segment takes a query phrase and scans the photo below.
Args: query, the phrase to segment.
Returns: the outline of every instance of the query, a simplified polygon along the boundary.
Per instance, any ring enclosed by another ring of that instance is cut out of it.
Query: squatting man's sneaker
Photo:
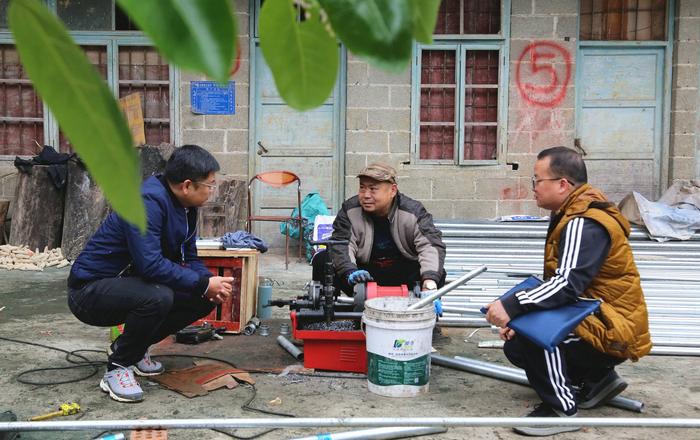
[[[152,376],[160,374],[164,372],[164,368],[160,362],[152,360],[148,351],[147,351],[143,358],[134,366],[134,371],[137,375],[142,376]]]
[[[110,397],[115,400],[121,402],[138,402],[143,400],[143,392],[136,380],[131,367],[129,368],[117,365],[117,368],[106,372],[100,383],[100,388],[105,392],[109,393]]]
[[[163,366],[160,362],[153,360],[150,356],[150,354],[148,350],[142,359],[133,367],[134,373],[140,376],[152,376],[160,374],[164,372],[165,370]],[[112,355],[113,351],[112,345],[110,345],[107,351],[108,355]]]
[[[596,383],[588,384],[584,383],[579,393],[579,400],[577,406],[583,409],[588,409],[603,405],[625,390],[628,385],[613,369],[602,379]]]
[[[514,427],[513,431],[519,434],[530,436],[547,436],[567,432],[572,432],[580,430],[580,426],[569,425],[567,426],[540,426]],[[576,414],[568,415],[558,410],[552,408],[544,403],[537,404],[533,411],[528,414],[527,417],[548,417],[555,418],[559,417],[564,418],[572,418],[576,417]]]

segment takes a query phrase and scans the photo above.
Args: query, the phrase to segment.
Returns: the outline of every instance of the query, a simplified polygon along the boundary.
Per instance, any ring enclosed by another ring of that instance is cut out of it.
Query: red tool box
[[[297,328],[297,312],[293,310],[290,314],[292,323],[293,337],[304,341],[304,367],[323,370],[367,373],[367,358],[365,340],[365,335],[361,330],[343,331],[313,330],[301,330]]]
[[[360,330],[331,331],[327,330],[304,330],[298,328],[297,311],[290,312],[294,339],[304,340],[304,367],[325,370],[347,372],[367,373],[367,355],[364,331]],[[408,290],[405,285],[397,286],[379,286],[374,282],[368,282],[366,288],[366,296],[367,300],[379,297],[392,296],[408,297]]]

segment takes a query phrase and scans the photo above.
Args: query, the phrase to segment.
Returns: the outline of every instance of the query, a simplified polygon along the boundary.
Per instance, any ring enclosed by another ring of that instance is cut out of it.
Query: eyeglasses
[[[204,182],[195,182],[198,184],[203,185],[207,187],[212,191],[215,191],[218,187],[218,185],[216,184],[212,184]]]
[[[575,184],[570,180],[564,177],[552,178],[546,178],[538,179],[532,175],[531,180],[532,188],[533,192],[538,184],[543,181],[555,181],[563,179],[567,181],[570,185],[575,186]]]

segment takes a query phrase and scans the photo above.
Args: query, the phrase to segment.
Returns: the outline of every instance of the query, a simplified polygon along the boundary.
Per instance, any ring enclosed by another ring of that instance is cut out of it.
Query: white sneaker
[[[161,374],[165,370],[163,366],[160,362],[152,360],[148,351],[147,351],[142,360],[139,361],[134,367],[134,371],[137,375],[142,376],[152,376]]]
[[[165,370],[161,363],[152,359],[148,349],[143,358],[133,367],[135,374],[141,376],[152,376],[160,374],[164,372]],[[113,349],[111,344],[107,350],[108,356],[111,356],[113,353]]]
[[[106,372],[100,383],[100,388],[105,392],[109,393],[110,397],[115,400],[121,402],[138,402],[143,400],[143,392],[140,386],[136,380],[132,369],[118,365],[115,369]]]

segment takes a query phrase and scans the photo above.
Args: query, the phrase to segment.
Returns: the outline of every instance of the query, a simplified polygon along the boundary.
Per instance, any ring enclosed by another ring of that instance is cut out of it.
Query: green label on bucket
[[[421,386],[428,383],[429,375],[429,355],[422,356],[408,361],[400,361],[388,358],[374,353],[368,352],[368,379],[371,383],[382,386],[399,385],[410,385]]]

